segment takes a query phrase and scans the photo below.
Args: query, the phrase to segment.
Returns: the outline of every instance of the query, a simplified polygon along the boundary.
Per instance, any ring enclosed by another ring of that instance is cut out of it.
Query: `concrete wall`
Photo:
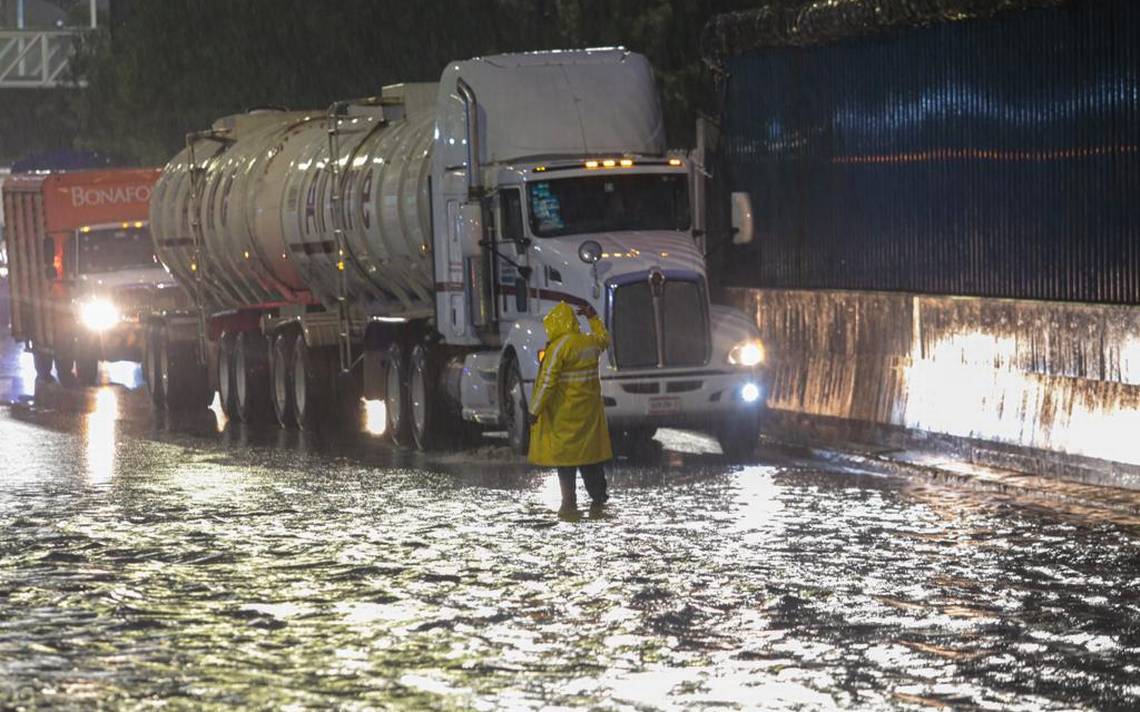
[[[768,350],[772,381],[767,403],[773,410],[904,428],[1082,458],[1134,466],[1140,466],[1140,307],[915,295],[900,293],[747,289],[728,289],[728,300],[755,315]],[[1121,478],[1119,484],[1140,486],[1140,479]]]

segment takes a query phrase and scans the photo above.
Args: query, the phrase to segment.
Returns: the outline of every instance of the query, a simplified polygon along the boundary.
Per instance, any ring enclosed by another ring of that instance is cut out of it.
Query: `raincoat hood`
[[[571,307],[564,302],[560,302],[552,308],[544,318],[543,322],[547,335],[548,341],[553,341],[562,336],[569,333],[579,333],[580,329],[578,320]]]

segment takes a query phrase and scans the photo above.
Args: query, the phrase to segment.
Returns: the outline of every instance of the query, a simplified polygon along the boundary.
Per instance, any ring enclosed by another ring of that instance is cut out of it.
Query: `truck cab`
[[[141,361],[143,345],[139,314],[148,313],[166,303],[171,307],[176,306],[179,288],[170,274],[163,269],[155,254],[148,223],[144,220],[80,226],[63,247],[61,284],[66,286],[66,299],[71,304],[70,317],[75,321],[74,342],[71,352],[81,381],[92,381],[99,361]]]
[[[602,393],[610,427],[626,439],[647,439],[661,426],[691,427],[716,434],[726,452],[740,455],[756,442],[763,397],[763,346],[754,325],[739,311],[711,303],[703,250],[693,230],[693,167],[686,156],[667,152],[653,74],[644,57],[622,50],[503,55],[450,64],[440,81],[434,146],[436,270],[452,288],[438,295],[437,326],[449,342],[476,345],[476,352],[466,357],[458,397],[464,419],[506,427],[514,450],[526,450],[528,433],[524,416],[546,341],[541,319],[557,302],[591,305],[606,323],[613,341],[601,364]]]
[[[12,335],[33,353],[38,378],[50,378],[53,368],[59,379],[89,385],[97,381],[100,360],[141,360],[141,343],[137,327],[140,312],[166,309],[188,300],[156,259],[147,220],[150,192],[159,172],[142,168],[9,175],[4,181],[3,206],[9,255]]]

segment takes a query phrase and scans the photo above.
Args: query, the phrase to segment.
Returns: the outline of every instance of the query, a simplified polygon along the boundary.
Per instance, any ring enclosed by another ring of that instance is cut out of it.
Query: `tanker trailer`
[[[755,444],[763,391],[763,348],[754,325],[742,313],[710,302],[703,255],[691,226],[688,161],[665,151],[663,123],[651,69],[644,57],[619,49],[502,55],[449,63],[439,83],[386,86],[378,97],[339,103],[322,112],[257,111],[220,120],[209,130],[189,135],[186,148],[165,167],[152,196],[151,219],[157,254],[173,275],[195,295],[195,310],[153,315],[145,372],[155,402],[170,408],[204,404],[216,390],[226,414],[248,421],[274,418],[285,427],[313,428],[330,412],[353,410],[362,399],[384,399],[389,437],[399,444],[431,449],[468,424],[506,431],[513,449],[524,452],[529,438],[526,409],[545,343],[541,317],[559,301],[596,308],[614,337],[601,366],[602,392],[611,429],[630,440],[649,438],[660,425],[693,427],[716,433],[726,453],[745,456]],[[734,241],[752,238],[743,223]]]

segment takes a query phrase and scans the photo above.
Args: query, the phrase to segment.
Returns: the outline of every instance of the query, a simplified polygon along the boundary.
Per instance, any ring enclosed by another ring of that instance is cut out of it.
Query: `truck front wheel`
[[[717,433],[717,439],[725,456],[734,463],[744,463],[751,459],[755,451],[758,442],[760,430],[760,417],[758,412],[742,412],[729,421],[721,425]]]
[[[74,349],[75,359],[75,370],[78,384],[86,387],[97,385],[99,371],[98,344],[89,339],[77,339]]]
[[[503,419],[507,431],[509,447],[516,455],[527,455],[529,448],[530,428],[528,404],[526,399],[523,382],[519,366],[516,358],[510,357],[504,371],[504,397],[502,401]]]
[[[51,354],[36,350],[33,353],[33,361],[37,379],[42,380],[52,380],[52,374],[53,358]]]
[[[98,382],[99,364],[98,359],[92,356],[80,356],[76,361],[76,373],[79,384],[83,386],[95,386]]]

